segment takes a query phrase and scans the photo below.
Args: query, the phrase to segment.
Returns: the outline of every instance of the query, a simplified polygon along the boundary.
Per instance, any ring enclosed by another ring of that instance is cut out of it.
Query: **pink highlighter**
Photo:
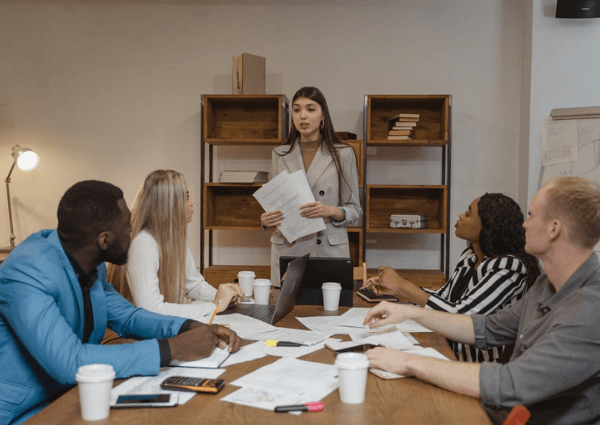
[[[319,412],[324,410],[324,406],[322,402],[309,402],[302,405],[297,405],[279,406],[275,407],[274,411],[277,412],[306,411],[311,412]]]

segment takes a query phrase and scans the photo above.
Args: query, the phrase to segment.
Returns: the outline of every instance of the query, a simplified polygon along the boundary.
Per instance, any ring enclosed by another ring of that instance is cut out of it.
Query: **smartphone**
[[[168,393],[170,394],[138,394],[122,395],[117,398],[116,403],[111,405],[111,407],[119,408],[132,407],[172,407],[178,405],[178,394]]]
[[[399,302],[399,300],[396,296],[383,294],[378,295],[374,292],[368,289],[360,289],[357,291],[357,295],[366,301],[371,303],[376,302],[384,301],[393,302]]]
[[[365,353],[367,350],[378,347],[382,347],[381,345],[366,343],[362,343],[353,346],[342,348],[335,350],[334,351],[335,354],[345,353],[350,352]]]
[[[215,394],[222,390],[225,384],[224,379],[213,379],[177,376],[173,376],[166,379],[161,383],[161,387],[165,389],[174,390],[192,391],[206,393]]]

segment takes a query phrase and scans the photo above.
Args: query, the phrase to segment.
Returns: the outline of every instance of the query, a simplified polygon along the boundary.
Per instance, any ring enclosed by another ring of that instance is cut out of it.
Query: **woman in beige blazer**
[[[271,282],[276,286],[280,286],[279,265],[279,257],[284,255],[299,256],[308,253],[316,257],[350,257],[349,246],[346,226],[357,223],[362,214],[358,191],[357,161],[354,151],[350,146],[340,141],[335,134],[326,101],[321,91],[314,87],[304,87],[297,91],[292,100],[292,123],[290,132],[284,144],[273,150],[270,178],[274,177],[284,170],[290,173],[303,169],[316,201],[301,206],[301,215],[308,218],[324,218],[326,228],[320,232],[303,237],[290,244],[276,227],[285,219],[282,212],[278,210],[265,212],[261,216],[261,224],[266,228],[275,228],[271,240]]]

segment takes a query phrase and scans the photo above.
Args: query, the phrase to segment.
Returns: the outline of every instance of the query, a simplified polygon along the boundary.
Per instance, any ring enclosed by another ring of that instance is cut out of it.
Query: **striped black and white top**
[[[488,315],[507,305],[512,305],[523,296],[527,289],[527,271],[525,265],[517,258],[513,256],[490,258],[485,258],[476,270],[473,270],[478,258],[469,246],[462,254],[453,274],[443,287],[436,291],[421,288],[432,295],[424,307],[446,312],[473,315],[477,314]],[[496,361],[501,357],[505,347],[501,346],[480,350],[468,345],[452,341],[448,342],[459,360],[471,362]],[[465,279],[469,280],[464,291],[456,302],[450,301],[453,290],[465,283]]]

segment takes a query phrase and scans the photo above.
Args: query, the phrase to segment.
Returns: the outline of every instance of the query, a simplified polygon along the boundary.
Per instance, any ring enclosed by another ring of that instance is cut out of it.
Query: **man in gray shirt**
[[[376,348],[367,352],[371,366],[404,375],[412,375],[446,389],[479,398],[494,422],[502,423],[514,405],[524,405],[531,413],[530,424],[579,424],[600,423],[600,264],[592,249],[600,239],[600,185],[587,179],[563,176],[549,181],[534,197],[529,208],[529,218],[524,224],[526,239],[525,250],[542,261],[544,272],[521,301],[489,316],[453,314],[410,306],[382,303],[372,309],[366,317],[365,324],[375,327],[412,319],[452,340],[463,342],[481,348],[514,343],[516,347],[508,364],[445,362],[430,358],[408,354],[389,348]]]

